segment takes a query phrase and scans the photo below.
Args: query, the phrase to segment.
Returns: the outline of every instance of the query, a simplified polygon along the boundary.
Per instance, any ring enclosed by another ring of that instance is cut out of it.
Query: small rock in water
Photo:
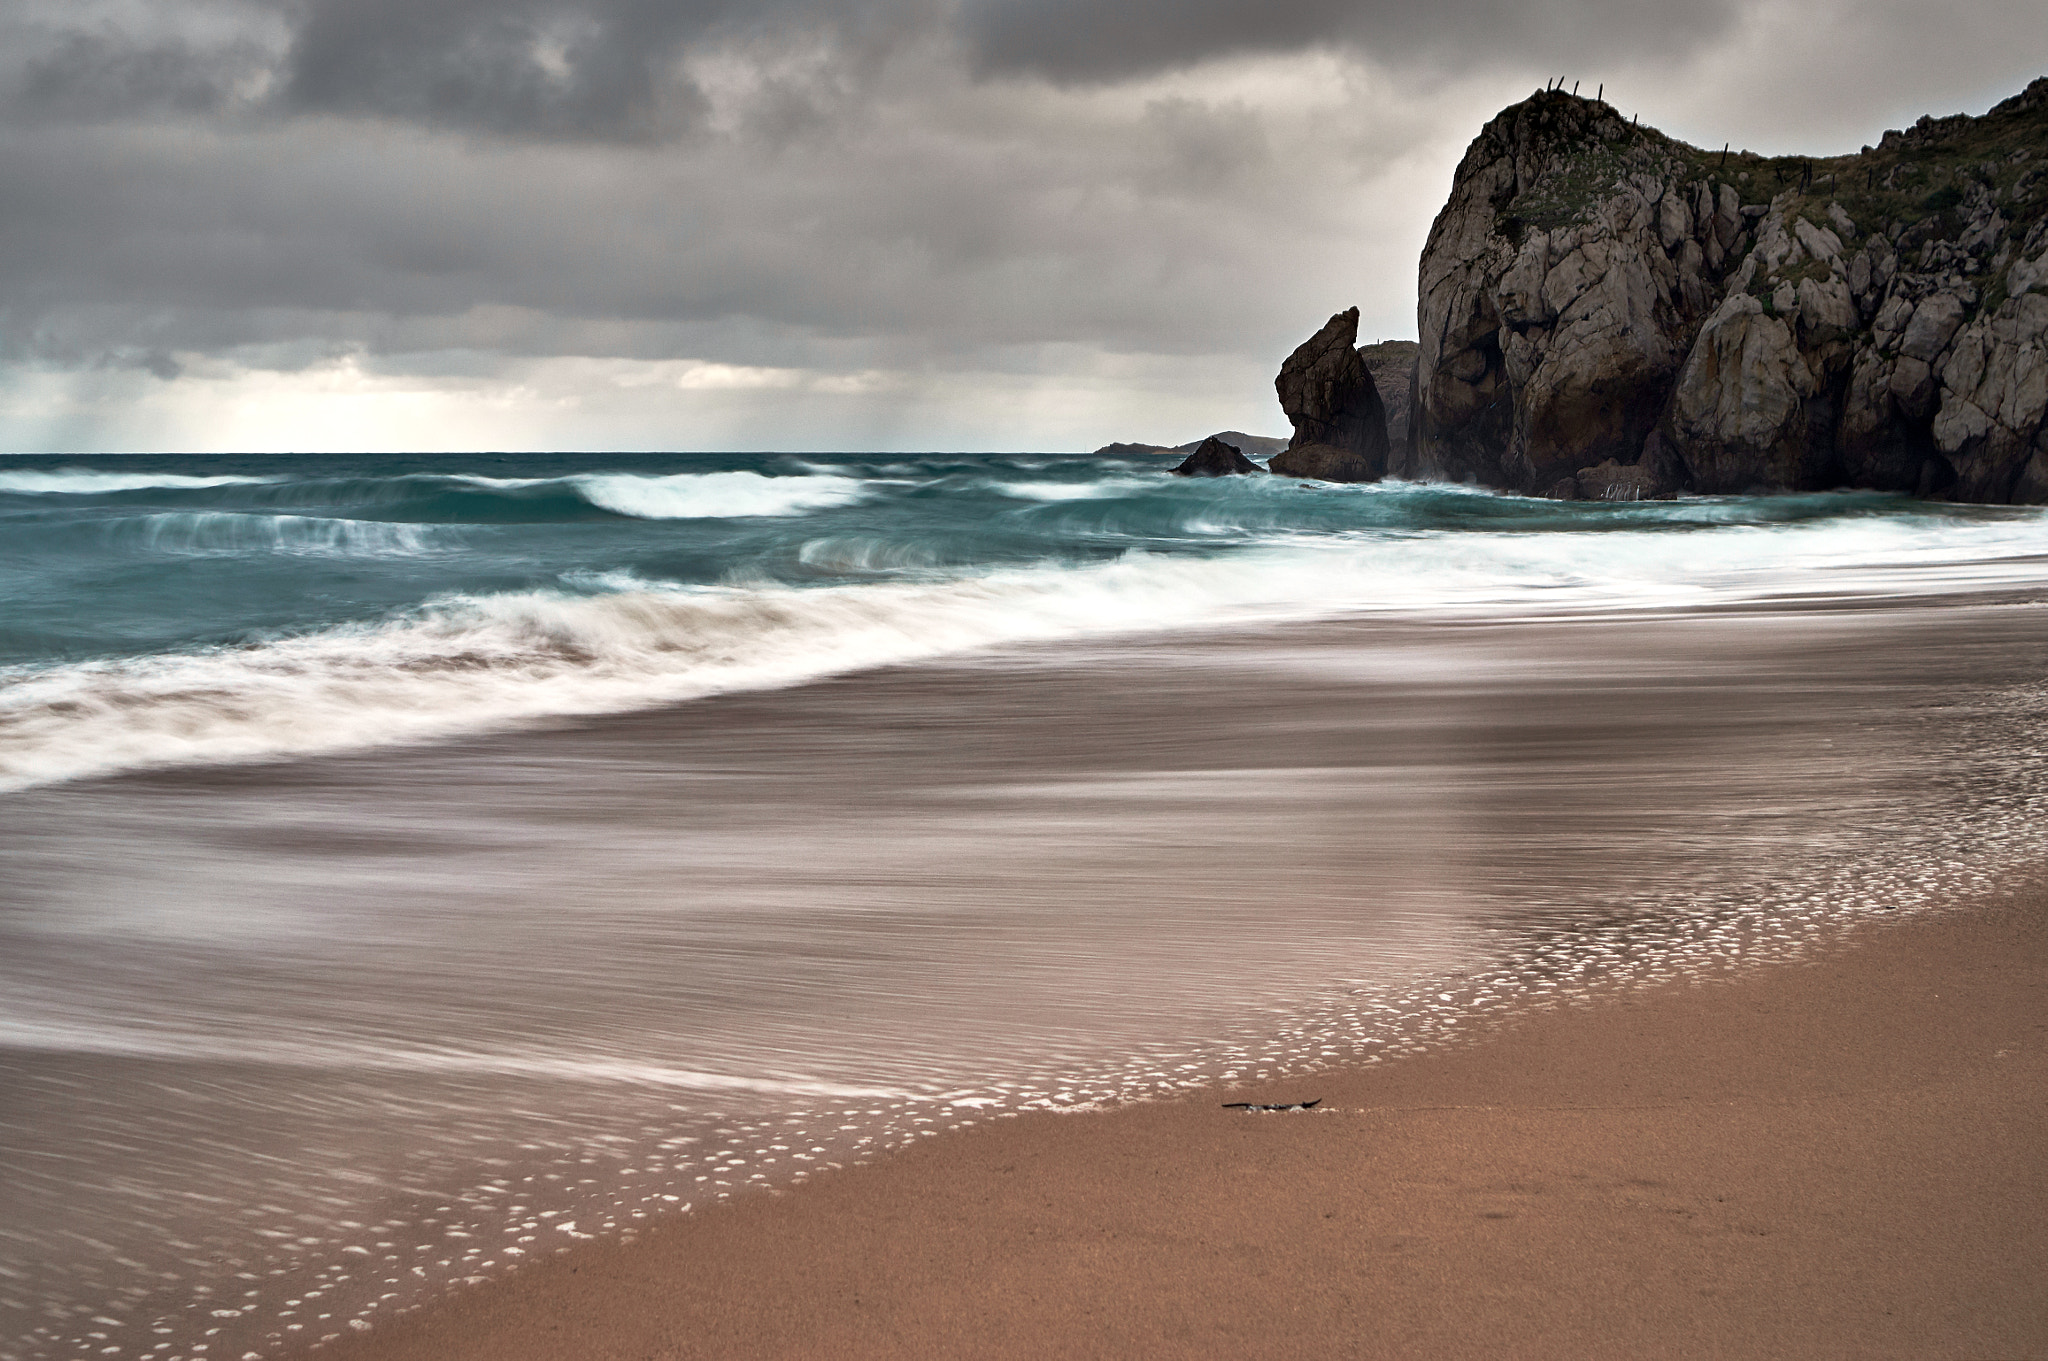
[[[1215,477],[1254,474],[1264,474],[1266,470],[1245,457],[1239,449],[1214,437],[1209,437],[1186,460],[1170,471],[1176,476]]]

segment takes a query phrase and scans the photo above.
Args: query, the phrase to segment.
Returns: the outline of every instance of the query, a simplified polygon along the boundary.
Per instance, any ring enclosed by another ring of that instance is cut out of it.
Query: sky
[[[1413,337],[1417,256],[1463,149],[1487,118],[1557,76],[1686,141],[1776,154],[1849,152],[1924,113],[1980,112],[2048,70],[2048,7],[2035,0],[1511,0],[249,0],[0,0],[0,451],[641,450],[1085,450],[1116,439],[1179,443],[1224,428],[1285,435],[1271,382],[1282,358],[1335,311],[1360,306],[1362,340]]]

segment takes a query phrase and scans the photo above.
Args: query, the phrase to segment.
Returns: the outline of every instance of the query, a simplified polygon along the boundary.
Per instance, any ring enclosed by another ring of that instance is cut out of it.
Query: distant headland
[[[1419,262],[1418,341],[1356,347],[1357,309],[1338,314],[1284,363],[1275,386],[1295,432],[1270,471],[1343,482],[1395,477],[1455,481],[1562,499],[1628,500],[1677,494],[1868,488],[1980,503],[2048,503],[2048,76],[1979,117],[1924,118],[1853,155],[1814,159],[1695,148],[1626,118],[1604,101],[1546,89],[1498,114],[1469,145]]]

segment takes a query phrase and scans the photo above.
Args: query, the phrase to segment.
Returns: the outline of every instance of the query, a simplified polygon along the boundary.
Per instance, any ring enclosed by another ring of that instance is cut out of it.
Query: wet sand
[[[1618,995],[1537,1015],[1470,1045],[1273,1086],[1221,1087],[1105,1113],[1023,1116],[935,1139],[889,1159],[672,1223],[631,1245],[592,1245],[323,1351],[338,1361],[518,1361],[522,1358],[1231,1355],[1299,1348],[1350,1356],[1802,1355],[2016,1357],[2048,1355],[2048,890],[2034,883],[1971,907],[1849,929],[1812,961]],[[1221,1101],[1322,1099],[1315,1112],[1245,1115]]]
[[[1836,1313],[1909,1298],[1913,1316],[2016,1317],[1969,1295],[2038,1268],[2037,1126],[1944,1116],[1891,1056],[2031,1052],[2037,1033],[1942,1039],[1865,948],[1773,984],[1835,991],[1688,1018],[1642,991],[1746,959],[1794,960],[1885,908],[1962,903],[2035,873],[2048,806],[2047,615],[2021,600],[1522,621],[1337,621],[991,654],[458,743],[270,765],[141,774],[13,794],[0,837],[0,985],[17,1042],[0,1046],[0,1356],[268,1357],[323,1336],[431,1357],[1240,1351],[1275,1343],[1445,1352],[1513,1323],[1567,1351],[1740,1325],[1849,1337]],[[1559,995],[1605,1003],[1571,1033],[1544,1019],[1489,1047],[1407,1059],[1275,1094],[1326,1097],[1314,1116],[1229,1114],[1218,1091],[1102,1116],[992,1118],[990,1111],[1103,1102],[1435,1045]],[[1938,1231],[2009,1204],[2015,1227],[1981,1268]],[[2000,966],[2036,956],[1994,940],[1982,952]]]

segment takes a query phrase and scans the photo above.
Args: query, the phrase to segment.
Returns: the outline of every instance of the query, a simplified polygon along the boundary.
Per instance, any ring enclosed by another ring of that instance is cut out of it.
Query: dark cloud
[[[262,87],[275,58],[261,43],[246,38],[207,49],[180,39],[138,44],[116,33],[72,33],[54,36],[47,46],[22,63],[12,102],[16,111],[27,116],[90,120],[128,118],[154,114],[215,115],[247,100],[251,91]]]
[[[1090,0],[186,0],[162,6],[150,27],[91,12],[67,25],[59,12],[25,34],[0,32],[30,56],[13,73],[16,104],[48,115],[89,119],[161,112],[206,115],[236,108],[273,114],[340,115],[523,138],[646,141],[682,136],[701,124],[708,101],[690,69],[693,58],[735,49],[807,49],[827,55],[800,76],[781,76],[783,120],[802,124],[823,103],[816,90],[868,79],[890,56],[917,45],[959,53],[981,77],[1037,76],[1059,83],[1109,82],[1241,54],[1340,48],[1392,63],[1469,64],[1497,59],[1583,61],[1628,53],[1681,51],[1729,25],[1743,0],[1698,0],[1653,8],[1631,0],[1441,0],[1425,5],[1406,0],[1125,0],[1113,5]],[[230,23],[175,23],[226,5]]]
[[[317,0],[292,47],[283,99],[294,110],[380,116],[434,125],[532,134],[582,136],[652,133],[664,71],[686,40],[729,18],[723,3],[571,5],[471,0]]]
[[[1734,0],[1648,5],[1633,0],[1248,0],[983,0],[964,0],[958,24],[978,70],[986,74],[1030,74],[1065,83],[1113,81],[1235,55],[1282,53],[1316,47],[1340,48],[1387,62],[1416,60],[1460,66],[1485,61],[1675,55],[1728,28],[1743,7]]]
[[[274,0],[202,0],[137,9],[101,0],[78,0],[69,6],[44,0],[0,0],[0,118],[13,125],[43,122],[112,122],[170,117],[208,119],[259,106],[269,98],[290,32],[290,14]]]
[[[1671,55],[1727,27],[1745,0],[1701,0],[1655,8],[1630,0],[1439,0],[1428,5],[1399,0],[1122,0],[1114,5],[1088,0],[186,0],[159,6],[147,26],[91,5],[68,22],[57,8],[36,24],[10,26],[0,6],[0,40],[29,56],[14,63],[15,106],[50,117],[113,118],[161,112],[203,116],[228,111],[357,117],[528,139],[651,141],[678,138],[701,126],[710,104],[692,63],[723,52],[807,50],[823,58],[778,77],[779,115],[763,101],[764,126],[805,127],[850,84],[865,84],[895,55],[916,47],[959,53],[980,77],[1036,76],[1058,83],[1110,82],[1241,54],[1339,48],[1380,60],[1456,66],[1502,59],[1584,62],[1642,51]]]
[[[942,131],[939,113],[897,112],[923,125],[914,155],[889,130],[789,145],[767,157],[746,142],[685,148],[400,138],[347,121],[261,125],[215,141],[173,127],[146,132],[103,125],[1,136],[0,259],[0,346],[72,363],[100,348],[210,351],[339,333],[374,351],[467,345],[482,349],[657,356],[686,341],[729,358],[747,323],[774,341],[745,347],[745,362],[766,363],[797,334],[859,341],[919,364],[947,348],[1063,342],[1079,334],[1126,349],[1186,349],[1237,323],[1237,288],[1263,274],[1272,293],[1317,287],[1279,258],[1254,270],[1241,261],[1257,244],[1317,239],[1335,214],[1311,192],[1289,187],[1300,160],[1274,154],[1264,122],[1243,103],[1155,98],[1074,124],[1043,98],[982,126]],[[1260,201],[1290,201],[1285,223],[1268,222]]]
[[[778,76],[782,124],[800,123],[834,90],[904,45],[934,32],[949,0],[187,0],[140,8],[113,0],[83,0],[71,8],[48,0],[0,0],[0,105],[12,119],[92,122],[155,116],[344,116],[525,139],[647,141],[686,135],[704,114],[707,102],[687,69],[692,59],[739,49],[767,52],[806,49],[827,59]]]
[[[836,74],[929,29],[936,13],[929,0],[432,0],[312,0],[290,50],[281,100],[292,111],[362,115],[517,136],[648,139],[685,131],[705,112],[706,100],[684,68],[692,54],[748,44],[829,49],[834,71],[811,74],[828,82]],[[802,92],[784,88],[784,105],[803,104]]]

